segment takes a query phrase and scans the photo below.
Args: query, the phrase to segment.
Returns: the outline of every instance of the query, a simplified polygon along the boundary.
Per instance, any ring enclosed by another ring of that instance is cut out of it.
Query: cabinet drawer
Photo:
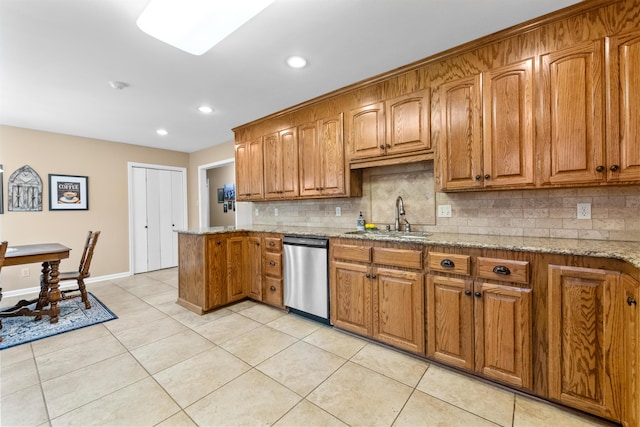
[[[335,259],[347,260],[361,262],[371,262],[371,246],[347,245],[337,244],[332,246],[332,257]]]
[[[264,248],[268,251],[278,252],[282,252],[282,238],[276,237],[264,237]]]
[[[481,278],[527,284],[529,283],[529,261],[520,261],[477,257],[477,277]]]
[[[414,269],[423,269],[422,258],[422,251],[420,250],[389,248],[377,248],[373,248],[373,262],[377,264],[381,264]]]
[[[263,271],[265,275],[279,278],[282,277],[282,254],[278,253],[264,252],[264,258]]]
[[[270,277],[266,277],[263,285],[262,296],[262,302],[274,306],[279,307],[283,307],[283,280]]]
[[[470,275],[470,256],[466,255],[441,253],[435,252],[429,252],[429,270],[464,275]]]

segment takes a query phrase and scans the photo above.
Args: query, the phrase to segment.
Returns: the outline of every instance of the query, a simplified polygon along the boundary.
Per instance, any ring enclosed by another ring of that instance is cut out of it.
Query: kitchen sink
[[[349,231],[344,234],[353,235],[368,235],[385,236],[397,238],[408,239],[421,239],[427,237],[431,235],[431,233],[425,232],[407,232],[409,233],[398,231],[399,232],[394,231],[372,230],[358,230],[356,231]]]

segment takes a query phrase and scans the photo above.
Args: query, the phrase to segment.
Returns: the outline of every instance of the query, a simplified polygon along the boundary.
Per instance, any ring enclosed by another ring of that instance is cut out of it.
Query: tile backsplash
[[[582,239],[640,241],[640,185],[552,189],[491,191],[456,193],[434,193],[433,161],[367,169],[363,173],[363,196],[359,198],[349,198],[269,202],[256,202],[252,204],[253,224],[261,225],[325,227],[355,229],[357,216],[361,210],[367,222],[373,222],[381,229],[387,224],[394,225],[395,203],[397,196],[403,197],[406,218],[411,224],[413,230],[475,234],[535,237],[577,238]],[[577,219],[577,203],[591,203],[591,219]],[[452,213],[450,218],[435,217],[437,205],[450,205]],[[336,216],[336,207],[340,208],[342,216]]]

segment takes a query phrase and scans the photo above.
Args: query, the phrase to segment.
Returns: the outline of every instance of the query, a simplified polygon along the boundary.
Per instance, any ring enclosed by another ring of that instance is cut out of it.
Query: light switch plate
[[[279,211],[277,207],[275,208],[274,209],[274,216],[276,216],[276,218],[279,214]]]
[[[337,217],[340,217],[341,215],[341,207],[337,206],[339,207],[336,207],[335,212]]]
[[[438,217],[450,217],[452,216],[451,205],[438,205]]]

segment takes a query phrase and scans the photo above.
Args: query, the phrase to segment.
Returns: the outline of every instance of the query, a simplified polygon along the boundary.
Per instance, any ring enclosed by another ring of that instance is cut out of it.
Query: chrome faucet
[[[401,196],[398,196],[396,200],[395,209],[395,231],[399,231],[400,227],[399,216],[404,215],[405,215],[405,213],[403,204],[403,200]]]

